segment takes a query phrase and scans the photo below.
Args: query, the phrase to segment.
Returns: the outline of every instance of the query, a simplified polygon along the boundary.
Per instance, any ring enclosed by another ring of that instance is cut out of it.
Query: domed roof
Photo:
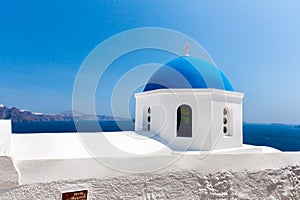
[[[190,56],[182,56],[171,61],[159,68],[152,76],[146,85],[144,91],[148,91],[153,90],[167,88],[211,88],[225,90],[230,91],[234,91],[229,81],[222,71],[215,66],[201,59]]]

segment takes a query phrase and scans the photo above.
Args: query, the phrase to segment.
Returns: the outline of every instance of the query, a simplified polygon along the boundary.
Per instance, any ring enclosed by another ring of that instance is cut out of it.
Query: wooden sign
[[[79,191],[75,191],[67,192],[62,193],[62,200],[87,200],[88,194],[88,190],[83,190]]]

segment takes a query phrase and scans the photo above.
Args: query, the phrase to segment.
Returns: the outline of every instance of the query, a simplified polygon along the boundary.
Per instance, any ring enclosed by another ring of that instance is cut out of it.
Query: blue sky
[[[251,0],[240,1],[236,0],[216,1],[177,1],[172,0],[158,1],[125,1],[83,0],[73,1],[47,0],[43,1],[35,0],[20,1],[16,0],[0,2],[0,103],[38,112],[53,113],[58,113],[72,108],[72,90],[77,71],[85,58],[100,42],[117,33],[134,28],[153,26],[173,29],[181,32],[193,38],[201,44],[212,57],[219,68],[226,74],[236,91],[245,92],[244,109],[244,120],[250,122],[263,122],[300,123],[300,94],[299,90],[300,82],[300,66],[299,62],[300,54],[300,2],[291,0],[283,1],[269,0],[265,1]]]

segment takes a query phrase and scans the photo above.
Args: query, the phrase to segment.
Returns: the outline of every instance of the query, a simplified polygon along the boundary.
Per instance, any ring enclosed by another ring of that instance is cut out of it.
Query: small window
[[[177,112],[177,137],[192,137],[192,110],[190,106],[186,105],[182,105],[178,107]]]
[[[228,113],[228,112],[227,108],[224,108],[223,111],[223,115],[227,115]]]
[[[230,131],[230,113],[228,107],[224,107],[226,108],[223,108],[223,132],[224,136],[232,136],[232,133]]]
[[[226,126],[223,127],[223,131],[226,135],[227,131],[228,131]]]
[[[148,131],[150,131],[151,127],[151,108],[147,106],[147,107],[144,108],[143,124],[143,130]]]

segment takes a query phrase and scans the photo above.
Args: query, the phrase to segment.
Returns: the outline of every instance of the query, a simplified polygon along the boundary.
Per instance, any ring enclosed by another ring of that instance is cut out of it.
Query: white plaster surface
[[[59,192],[70,188],[88,188],[90,199],[300,199],[300,153],[281,153],[251,154],[237,154],[233,155],[225,154],[212,154],[200,159],[200,157],[195,155],[186,155],[181,157],[177,162],[162,170],[150,173],[133,174],[120,173],[100,165],[97,161],[90,159],[45,161],[41,160],[31,161],[18,161],[17,165],[20,169],[23,182],[20,186],[4,190],[0,190],[0,199],[59,199]],[[140,167],[148,165],[149,163],[158,162],[165,157],[146,157],[148,158],[113,159],[120,164],[124,164],[134,166],[137,162],[141,162]]]
[[[73,159],[82,158],[105,157],[129,157],[140,156],[169,155],[171,154],[171,150],[159,141],[131,131],[127,131],[123,132],[110,132],[88,133],[47,133],[25,134],[12,134],[11,143],[11,156],[16,160],[50,159]]]
[[[96,157],[107,158],[127,158],[136,157],[159,156],[166,156],[174,154],[199,154],[199,151],[175,152],[165,145],[166,143],[162,138],[152,132],[144,131],[137,132],[128,131],[124,132],[110,132],[88,133],[53,133],[19,134],[11,134],[11,144],[10,155],[15,160],[23,160],[68,159],[92,158]],[[205,155],[211,153],[225,153],[232,154],[253,152],[251,153],[274,152],[278,151],[269,147],[260,147],[248,145],[244,145],[240,148],[229,148],[221,150],[207,151],[202,151],[201,154]]]
[[[159,89],[135,94],[136,102],[135,131],[147,130],[149,125],[151,131],[160,135],[164,140],[168,142],[168,146],[179,151],[192,150],[210,151],[211,150],[238,147],[242,147],[242,107],[243,93],[226,91],[215,89]],[[189,105],[192,111],[192,118],[190,123],[192,123],[192,137],[177,137],[177,110],[180,105]],[[227,125],[230,136],[225,135],[223,132],[223,109],[228,107],[228,120]],[[151,113],[147,113],[148,108],[151,108]],[[148,118],[151,118],[150,122],[148,122]]]
[[[0,156],[6,156],[10,155],[11,135],[12,130],[11,125],[11,120],[2,120],[1,118],[0,123]]]
[[[153,173],[162,173],[181,169],[184,170],[188,169],[200,171],[205,174],[210,173],[215,173],[221,171],[241,171],[245,170],[249,171],[283,167],[296,164],[300,164],[300,153],[270,153],[266,154],[256,153],[250,153],[246,154],[225,154],[181,155],[146,157],[118,158],[104,158],[100,160],[94,159],[80,159],[58,160],[32,160],[16,161],[16,166],[20,176],[20,183],[23,184],[45,182],[94,178],[104,178],[118,176],[125,176],[134,174]],[[123,169],[123,171],[118,170],[115,166],[122,166],[118,169]],[[165,165],[168,161],[170,165]]]
[[[245,145],[241,148],[237,148],[209,151],[203,151],[175,152],[165,146],[165,141],[156,136],[149,137],[150,132],[115,132],[111,133],[83,133],[83,137],[87,137],[95,146],[100,147],[102,157],[100,158],[86,150],[86,146],[77,133],[23,134],[11,134],[11,155],[13,155],[13,162],[7,157],[0,157],[0,199],[60,199],[60,192],[74,188],[78,189],[83,188],[89,190],[89,199],[300,199],[300,152],[279,152],[271,148]],[[114,150],[116,145],[120,150]]]

